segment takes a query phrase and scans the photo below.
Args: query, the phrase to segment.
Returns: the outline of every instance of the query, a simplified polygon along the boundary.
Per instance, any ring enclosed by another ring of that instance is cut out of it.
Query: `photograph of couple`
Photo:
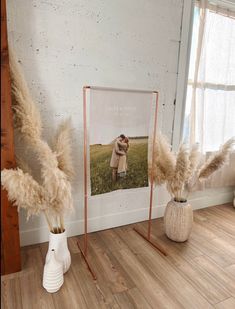
[[[92,90],[91,94],[89,132],[90,156],[90,191],[91,195],[98,195],[118,190],[139,188],[148,186],[148,141],[151,112],[151,95],[138,93],[103,90]]]
[[[126,176],[127,170],[127,154],[129,147],[129,139],[123,134],[122,134],[115,140],[114,144],[110,164],[111,169],[112,167],[112,178],[113,182],[116,182],[118,177],[122,178]]]

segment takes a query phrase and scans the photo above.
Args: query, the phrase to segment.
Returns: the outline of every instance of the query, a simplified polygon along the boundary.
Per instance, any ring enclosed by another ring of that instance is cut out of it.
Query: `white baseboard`
[[[88,220],[89,232],[93,232],[106,229],[125,225],[142,221],[147,220],[148,216],[148,208],[140,208],[129,211],[114,213],[100,217],[93,217]],[[191,204],[194,210],[197,209],[204,208],[216,205],[232,202],[233,198],[233,193],[232,189],[221,192],[216,192],[216,190],[210,191],[202,196],[194,196],[190,201]],[[29,245],[48,241],[48,227],[44,226],[39,228],[22,231],[20,233],[21,246]],[[78,221],[67,222],[66,227],[68,236],[82,235],[83,231],[83,220],[76,220]],[[166,204],[153,207],[153,218],[163,217]]]

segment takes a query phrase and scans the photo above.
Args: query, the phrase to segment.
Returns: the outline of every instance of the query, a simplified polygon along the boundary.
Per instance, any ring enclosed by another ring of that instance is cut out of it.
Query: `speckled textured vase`
[[[62,286],[64,281],[63,272],[63,264],[56,259],[55,254],[55,250],[51,250],[50,257],[46,263],[44,267],[43,278],[43,287],[50,293],[54,293],[58,291],[61,287]]]
[[[55,256],[57,260],[63,264],[63,271],[64,273],[67,272],[71,264],[71,256],[69,250],[68,251],[67,238],[66,231],[62,232],[64,233],[53,234],[55,233],[50,233],[49,238],[49,245],[48,252],[46,258],[46,263],[50,258],[50,256],[53,248],[55,251]]]
[[[165,233],[169,239],[170,239],[177,242],[183,242],[187,240],[188,239],[192,229],[193,221],[193,211],[191,205],[187,202],[177,202],[173,200],[171,200],[167,205],[164,216],[164,229]]]

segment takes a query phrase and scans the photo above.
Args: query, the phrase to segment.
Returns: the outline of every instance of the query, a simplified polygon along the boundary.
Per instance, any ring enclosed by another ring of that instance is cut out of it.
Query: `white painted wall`
[[[44,127],[44,135],[46,139],[50,139],[57,125],[62,119],[71,116],[74,128],[74,155],[77,174],[73,188],[75,210],[67,219],[67,229],[68,235],[75,235],[83,232],[82,220],[83,216],[83,167],[82,138],[83,134],[82,125],[82,85],[94,85],[136,89],[157,89],[160,93],[160,118],[159,125],[164,133],[171,138],[174,114],[174,100],[176,95],[178,56],[183,5],[183,0],[121,0],[117,1],[99,0],[86,1],[82,0],[50,0],[46,1],[38,0],[8,0],[8,24],[9,38],[22,64],[31,92],[41,111]],[[122,194],[118,193],[97,197],[92,197],[89,203],[89,226],[92,231],[144,220],[148,217],[149,191],[143,188],[136,191],[126,191]],[[25,213],[21,212],[20,219],[21,245],[47,241],[48,231],[43,217],[35,217],[27,222]],[[156,189],[155,202],[154,217],[163,215],[164,207],[169,197],[164,188]],[[214,197],[208,192],[201,197],[196,196],[193,203],[194,207],[216,204]],[[233,195],[229,190],[220,189],[218,203],[227,201]],[[16,149],[23,151],[19,143]],[[185,0],[187,6],[190,0]]]

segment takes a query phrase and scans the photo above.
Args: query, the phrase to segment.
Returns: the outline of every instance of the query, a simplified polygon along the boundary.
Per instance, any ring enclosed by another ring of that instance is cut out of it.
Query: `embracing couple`
[[[112,180],[115,182],[117,179],[117,177],[124,177],[126,176],[127,168],[127,154],[129,147],[129,139],[123,134],[122,134],[115,140],[110,163],[110,167],[112,168]]]

